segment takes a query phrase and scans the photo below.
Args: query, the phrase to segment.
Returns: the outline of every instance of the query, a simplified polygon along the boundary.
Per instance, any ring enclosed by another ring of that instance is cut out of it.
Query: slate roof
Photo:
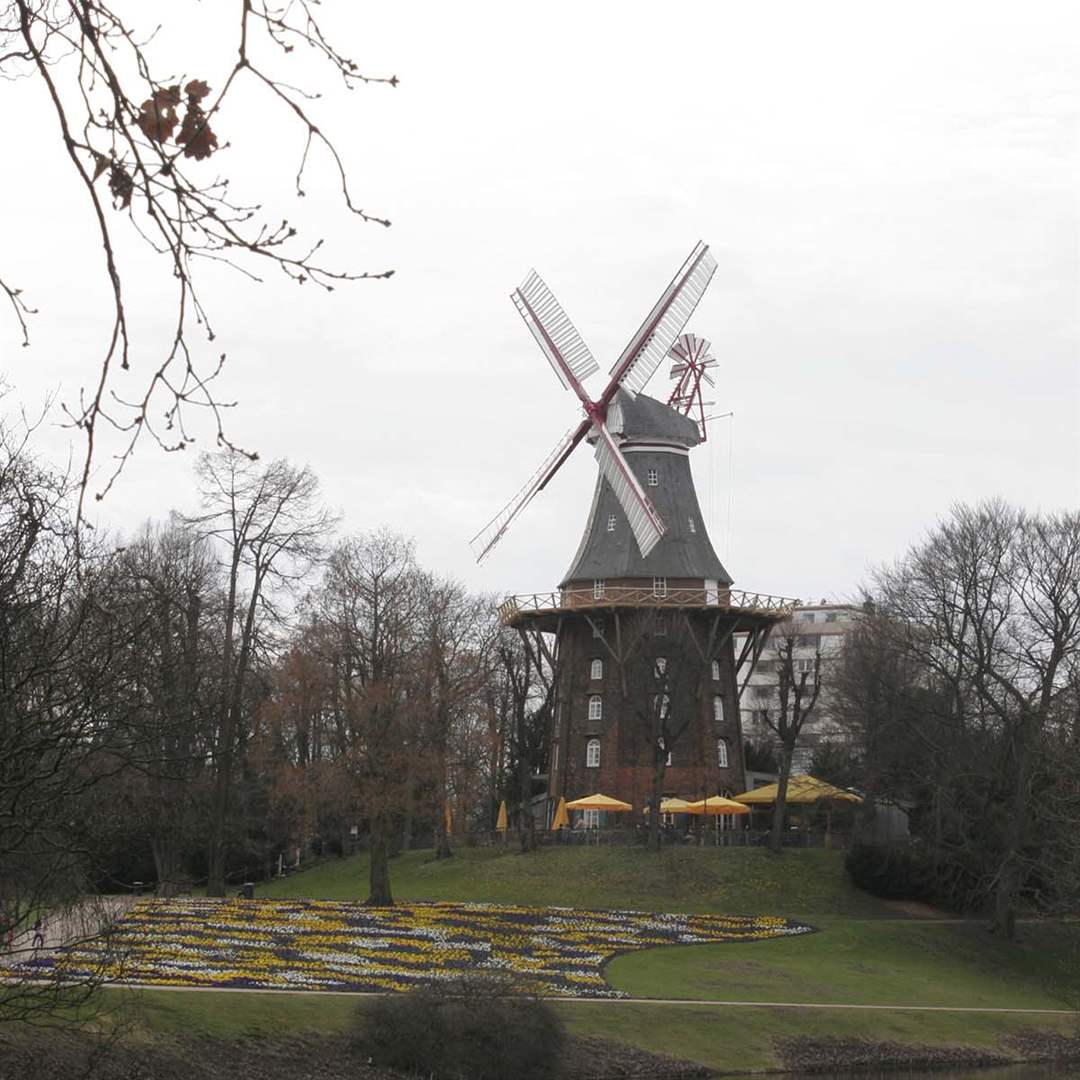
[[[626,457],[668,529],[647,558],[642,558],[623,511],[607,481],[599,475],[585,532],[573,562],[560,584],[598,579],[667,577],[671,578],[715,579],[722,585],[730,585],[733,580],[721,563],[710,542],[695,491],[688,456],[660,448],[629,451]],[[696,423],[665,404],[640,394],[633,401],[621,391],[607,417],[612,432],[621,432],[623,442],[658,442],[688,449],[701,441]],[[661,480],[658,487],[646,487],[647,471],[655,467]],[[608,532],[607,523],[614,514],[615,529]]]

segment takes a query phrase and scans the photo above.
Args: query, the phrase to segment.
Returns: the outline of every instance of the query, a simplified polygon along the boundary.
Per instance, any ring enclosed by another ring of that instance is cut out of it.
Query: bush
[[[438,1080],[503,1080],[512,1076],[521,1080],[547,1080],[558,1075],[565,1036],[562,1025],[551,1005],[508,978],[472,976],[434,984],[408,993],[387,995],[361,1006],[357,1016],[356,1048],[376,1065],[408,1071]]]
[[[922,901],[954,911],[969,911],[981,908],[986,903],[978,872],[958,860],[947,858],[930,848],[915,843],[886,845],[855,843],[845,857],[845,868],[855,885],[874,895],[887,899]]]

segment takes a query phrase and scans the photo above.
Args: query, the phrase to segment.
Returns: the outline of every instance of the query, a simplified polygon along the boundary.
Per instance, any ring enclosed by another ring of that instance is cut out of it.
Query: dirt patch
[[[865,1070],[890,1071],[924,1069],[975,1068],[1014,1063],[1015,1058],[1003,1054],[966,1047],[947,1047],[839,1038],[792,1037],[775,1039],[774,1044],[787,1070],[810,1074]]]
[[[404,1080],[404,1073],[372,1067],[347,1036],[313,1036],[283,1040],[194,1038],[186,1041],[160,1039],[150,1042],[127,1040],[108,1045],[73,1031],[35,1030],[0,1037],[0,1080],[119,1080],[293,1080]],[[569,1038],[559,1080],[703,1080],[713,1074],[700,1064],[651,1053],[599,1038]]]

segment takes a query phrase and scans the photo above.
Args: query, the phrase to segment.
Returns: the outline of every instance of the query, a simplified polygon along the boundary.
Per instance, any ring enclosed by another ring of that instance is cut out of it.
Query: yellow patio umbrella
[[[556,812],[551,825],[552,830],[556,830],[569,827],[569,816],[565,797],[560,797]]]
[[[675,797],[662,799],[660,806],[661,813],[684,813],[693,812],[688,809],[691,804],[681,798]],[[643,811],[646,815],[649,813],[651,808],[646,806]]]
[[[506,832],[508,828],[508,821],[506,803],[504,799],[500,804],[496,824],[496,831]]]
[[[687,803],[685,812],[694,814],[707,815],[750,814],[750,808],[739,802],[719,796],[712,796],[692,803]]]
[[[597,810],[613,812],[630,812],[633,808],[631,804],[600,794],[594,794],[566,803],[567,809],[580,810]]]
[[[827,782],[805,774],[798,774],[789,779],[786,798],[787,803],[800,805],[817,803],[823,801],[841,801],[859,803],[863,801],[859,796],[839,788]],[[735,801],[748,806],[773,804],[777,799],[779,786],[777,782],[734,796]]]

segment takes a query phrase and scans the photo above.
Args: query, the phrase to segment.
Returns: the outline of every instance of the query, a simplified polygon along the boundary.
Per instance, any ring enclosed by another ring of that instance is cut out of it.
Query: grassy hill
[[[459,848],[449,860],[435,861],[429,850],[404,853],[390,862],[393,893],[400,900],[449,900],[706,913],[849,916],[870,918],[895,915],[895,909],[854,887],[846,876],[841,853],[822,850],[792,852],[778,859],[763,849],[670,848],[658,854],[636,848],[552,847],[525,856],[495,848]],[[363,900],[367,896],[368,863],[366,854],[327,863],[257,888],[257,896]]]
[[[820,933],[779,940],[646,950],[617,957],[606,968],[610,984],[636,997],[686,1000],[682,1003],[561,1002],[556,1005],[572,1033],[605,1037],[699,1061],[725,1072],[779,1068],[777,1037],[807,1035],[1009,1051],[1001,1040],[1020,1031],[1076,1033],[1076,1015],[943,1012],[691,1004],[691,1000],[913,1006],[1061,1009],[1080,998],[1080,924],[1024,924],[1020,943],[1003,943],[991,937],[980,923],[914,917],[853,887],[844,873],[842,855],[827,851],[789,851],[779,858],[757,849],[671,849],[658,854],[632,849],[565,847],[524,856],[496,849],[458,849],[452,859],[435,862],[428,850],[403,854],[390,864],[394,894],[400,900],[447,900],[741,914],[780,914],[810,922]],[[136,1004],[144,1030],[172,1037],[189,1032],[221,1037],[346,1031],[363,1000],[325,995],[242,994],[115,990],[108,995]],[[257,896],[362,899],[367,895],[367,859],[362,856],[332,861],[258,888]]]

